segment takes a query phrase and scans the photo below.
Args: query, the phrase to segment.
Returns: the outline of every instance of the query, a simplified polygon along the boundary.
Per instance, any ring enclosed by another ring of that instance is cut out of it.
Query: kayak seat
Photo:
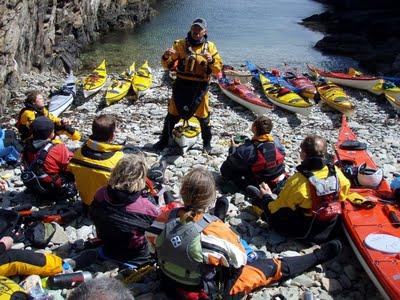
[[[348,150],[365,150],[367,149],[367,145],[364,143],[360,142],[356,140],[346,140],[348,141],[344,141],[340,146],[341,149]]]

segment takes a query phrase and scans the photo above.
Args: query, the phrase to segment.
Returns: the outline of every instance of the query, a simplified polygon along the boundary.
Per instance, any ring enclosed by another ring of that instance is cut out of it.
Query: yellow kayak
[[[262,86],[264,92],[267,98],[274,104],[280,107],[295,113],[299,113],[304,115],[308,115],[311,111],[312,105],[311,103],[303,99],[302,97],[286,88],[281,87],[281,86],[276,84],[272,84],[270,80],[262,74],[260,74],[260,79]]]
[[[135,74],[135,63],[133,63],[130,67],[121,74],[119,78],[113,79],[110,86],[108,87],[105,98],[107,103],[105,104],[110,105],[120,100],[126,96],[130,89],[132,80]]]
[[[344,90],[335,84],[331,82],[326,82],[317,85],[317,90],[320,96],[322,102],[326,104],[332,108],[347,115],[352,113],[355,107],[355,106],[349,99],[347,95]]]
[[[100,90],[105,84],[107,80],[106,62],[104,59],[101,64],[88,76],[83,79],[83,87],[84,97],[86,98],[94,94]]]
[[[400,100],[393,97],[385,92],[385,96],[386,98],[396,111],[400,113]]]
[[[380,94],[385,93],[385,95],[388,95],[394,98],[398,101],[400,101],[400,87],[397,86],[391,82],[385,82],[387,81],[383,82],[380,82],[375,85],[372,90],[372,92],[379,95]]]
[[[132,85],[134,90],[138,97],[146,90],[150,88],[152,85],[152,77],[151,70],[149,66],[147,61],[145,61],[145,62],[136,73],[133,78],[132,81]]]
[[[201,131],[200,124],[196,117],[193,117],[186,121],[181,119],[175,127],[172,135],[174,140],[180,147],[184,153],[194,145],[198,139]]]

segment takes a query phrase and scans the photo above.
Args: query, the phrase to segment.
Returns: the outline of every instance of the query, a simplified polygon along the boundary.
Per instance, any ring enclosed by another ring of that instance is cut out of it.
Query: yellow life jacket
[[[116,145],[93,141],[90,138],[85,145],[76,151],[68,166],[68,170],[74,174],[78,190],[82,200],[86,205],[90,205],[94,197],[97,190],[101,187],[107,185],[109,179],[113,168],[124,155],[122,151],[123,145]]]
[[[190,46],[186,39],[182,39],[174,42],[173,48],[175,49],[179,58],[177,60],[176,77],[187,80],[196,81],[208,82],[211,76],[212,70],[209,66],[205,58],[203,57],[204,53],[209,52],[215,60],[215,64],[219,67],[220,63],[222,65],[220,57],[214,43],[207,41],[200,45],[196,46]],[[164,67],[168,67],[170,64],[174,64],[176,62],[169,60],[165,61],[161,61]]]
[[[28,299],[28,295],[26,293],[18,284],[4,276],[0,276],[0,300],[22,299]]]

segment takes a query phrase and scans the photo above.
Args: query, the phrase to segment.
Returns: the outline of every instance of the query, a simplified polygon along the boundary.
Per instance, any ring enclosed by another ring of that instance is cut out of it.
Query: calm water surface
[[[283,68],[283,62],[305,70],[305,63],[310,63],[330,68],[339,68],[346,65],[356,65],[352,60],[341,57],[325,56],[313,49],[313,45],[324,36],[320,33],[312,31],[299,24],[302,19],[316,13],[324,12],[325,8],[322,4],[309,0],[221,0],[217,1],[205,0],[166,0],[157,2],[154,6],[159,13],[149,22],[144,24],[134,31],[109,33],[98,42],[92,45],[82,56],[85,65],[96,65],[104,57],[107,61],[109,70],[118,72],[126,68],[135,60],[140,65],[146,58],[152,67],[161,67],[160,58],[166,48],[171,46],[174,40],[186,36],[192,20],[198,17],[204,17],[208,22],[209,40],[215,42],[225,64],[239,66],[243,64],[245,60],[251,60],[262,66]]]

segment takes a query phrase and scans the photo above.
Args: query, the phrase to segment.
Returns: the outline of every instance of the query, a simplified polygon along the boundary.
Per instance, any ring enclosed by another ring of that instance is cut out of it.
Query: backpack
[[[192,242],[198,238],[200,244],[200,234],[209,224],[219,219],[209,214],[204,214],[203,218],[197,222],[181,223],[178,216],[179,208],[171,211],[164,230],[157,239],[156,248],[159,266],[162,271],[166,276],[174,281],[187,286],[195,286],[203,288],[205,281],[203,277],[203,263],[194,260],[189,254],[190,251],[197,251],[200,249],[191,249]],[[202,253],[197,254],[202,257]],[[184,275],[179,273],[184,271]]]
[[[53,189],[54,185],[54,180],[51,176],[44,172],[43,167],[44,162],[47,156],[49,151],[53,145],[52,143],[47,143],[43,148],[39,150],[39,154],[27,168],[21,172],[21,179],[26,187],[31,190],[39,194],[45,195],[50,193],[50,189]],[[49,182],[44,182],[44,178],[50,178]]]
[[[323,179],[317,178],[311,171],[307,170],[300,170],[298,171],[308,179],[311,193],[312,202],[312,206],[311,210],[313,215],[318,221],[327,222],[332,220],[342,213],[342,209],[339,197],[340,185],[339,180],[336,174],[335,166],[328,164],[329,173],[327,177]]]

